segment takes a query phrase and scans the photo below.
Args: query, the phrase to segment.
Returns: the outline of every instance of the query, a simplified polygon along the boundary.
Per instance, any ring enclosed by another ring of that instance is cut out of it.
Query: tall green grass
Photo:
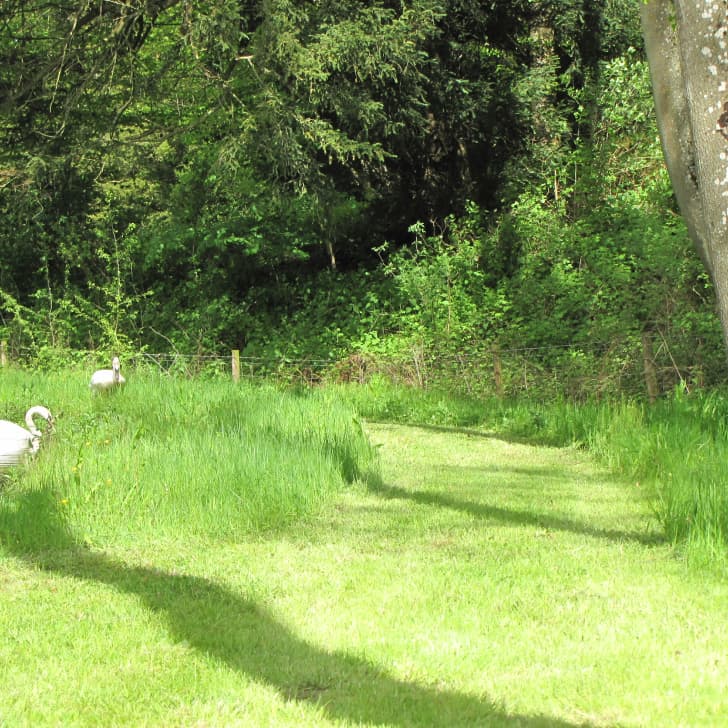
[[[728,562],[728,399],[724,393],[717,391],[687,395],[679,391],[674,396],[650,406],[623,405],[613,410],[613,417],[595,434],[593,450],[614,469],[624,473],[649,489],[655,513],[668,538],[675,544],[685,545],[693,558],[709,562]]]
[[[216,381],[181,380],[154,373],[130,375],[126,387],[109,395],[91,395],[86,372],[40,376],[14,369],[0,372],[0,417],[21,422],[26,408],[35,403],[47,404],[56,417],[56,428],[31,466],[11,472],[0,492],[0,540],[10,542],[22,527],[24,544],[67,538],[99,545],[121,540],[170,538],[183,536],[230,539],[283,525],[311,513],[347,483],[375,471],[375,456],[352,409],[323,391],[283,392],[271,387]],[[36,512],[41,504],[43,512],[56,512],[50,524]],[[28,532],[36,527],[40,532],[34,537]],[[48,511],[52,500],[56,510]]]
[[[341,396],[351,401],[363,417],[414,424],[485,428],[507,438],[554,446],[577,446],[587,448],[598,460],[623,477],[630,487],[640,487],[647,497],[666,537],[697,563],[728,563],[728,394],[720,391],[686,394],[681,390],[652,405],[633,400],[574,403],[570,401],[541,402],[525,400],[478,400],[451,396],[443,392],[397,387],[377,378],[365,386],[341,387]]]

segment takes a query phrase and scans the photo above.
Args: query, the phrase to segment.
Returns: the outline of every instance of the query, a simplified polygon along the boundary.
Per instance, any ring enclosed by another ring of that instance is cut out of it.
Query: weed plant
[[[106,396],[89,392],[87,373],[80,371],[43,377],[7,369],[0,376],[0,399],[3,417],[21,423],[28,405],[43,402],[55,413],[56,430],[42,448],[32,467],[13,472],[5,478],[0,538],[8,541],[23,518],[24,543],[37,543],[61,532],[54,523],[43,533],[43,524],[34,520],[32,503],[54,499],[66,526],[77,540],[100,545],[126,539],[204,536],[226,540],[280,526],[315,511],[333,492],[374,469],[373,453],[351,409],[332,400],[324,391],[282,392],[274,388],[227,381],[191,381],[150,373],[129,376],[127,386]],[[33,537],[28,534],[35,522],[42,532]]]

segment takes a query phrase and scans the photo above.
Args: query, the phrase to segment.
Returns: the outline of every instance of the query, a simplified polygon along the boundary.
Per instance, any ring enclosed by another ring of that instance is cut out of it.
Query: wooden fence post
[[[641,337],[642,343],[643,365],[647,392],[649,400],[652,404],[657,399],[658,393],[658,387],[657,378],[654,361],[653,345],[651,336],[648,331],[643,331]]]
[[[234,382],[239,382],[240,378],[240,351],[236,349],[232,351],[232,378]]]
[[[494,382],[496,394],[499,398],[503,397],[502,365],[499,348],[496,344],[492,349],[493,361],[493,370]]]
[[[3,339],[0,343],[0,367],[7,367],[7,342]]]

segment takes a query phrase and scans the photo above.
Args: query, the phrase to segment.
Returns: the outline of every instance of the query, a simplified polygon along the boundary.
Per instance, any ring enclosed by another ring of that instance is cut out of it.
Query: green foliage
[[[271,312],[270,318],[258,317],[246,332],[244,355],[261,357],[272,362],[288,359],[334,360],[345,357],[353,351],[378,351],[398,322],[390,307],[396,292],[389,281],[379,272],[362,271],[356,274],[344,274],[329,270],[321,272],[316,278],[300,281],[293,275],[280,280],[281,287],[278,293],[271,291],[258,291],[259,303],[263,309]]]
[[[631,402],[616,410],[572,409],[573,401],[643,393],[643,361],[654,364],[658,391],[709,387],[725,379],[726,362],[710,286],[678,214],[662,159],[635,3],[628,0],[470,3],[459,0],[420,0],[406,4],[287,0],[199,3],[106,3],[104,14],[89,14],[87,2],[67,2],[61,14],[42,1],[0,3],[0,338],[8,342],[12,357],[56,370],[116,353],[168,350],[196,354],[233,348],[269,360],[268,370],[292,361],[340,362],[319,376],[345,380],[357,366],[382,417],[478,425],[483,418],[467,404],[452,405],[440,389],[493,395],[495,384],[483,373],[502,363],[500,387],[508,394],[529,393],[529,406],[492,399],[490,420],[514,436],[589,443],[619,470],[655,461],[659,516],[670,538],[722,542],[726,527],[717,471],[700,465],[699,491],[684,488],[675,432]],[[691,450],[709,452],[720,463],[722,434],[711,431],[691,398],[671,404]],[[206,445],[221,458],[223,445],[195,432],[178,446],[187,461]],[[419,401],[392,391],[374,372],[429,388]]]
[[[441,426],[464,427],[476,427],[490,424],[490,409],[481,401],[472,398],[460,397],[450,392],[431,389],[425,390],[418,388],[393,384],[388,378],[381,376],[373,376],[364,385],[339,385],[331,387],[343,401],[351,404],[360,416],[372,421]]]
[[[578,380],[598,370],[604,373],[603,383],[617,380],[621,353],[640,348],[644,332],[657,337],[661,350],[669,353],[674,375],[705,384],[705,370],[711,370],[711,381],[719,381],[725,368],[719,329],[711,309],[712,289],[684,227],[675,214],[654,124],[647,66],[632,52],[603,65],[599,84],[582,91],[583,115],[601,110],[593,121],[590,136],[562,159],[563,167],[578,170],[571,186],[545,184],[522,191],[506,213],[494,219],[471,204],[465,216],[450,219],[444,232],[426,238],[422,225],[413,227],[414,245],[391,256],[388,268],[405,303],[399,330],[409,340],[416,339],[437,356],[457,352],[477,355],[481,343],[498,342],[503,349],[533,350],[539,363],[562,372],[555,393],[579,391]],[[626,390],[638,393],[643,387],[637,374],[633,387]],[[546,393],[547,381],[536,386]]]
[[[385,271],[395,278],[402,297],[414,315],[419,334],[433,342],[458,342],[462,345],[475,338],[482,338],[486,331],[483,302],[481,298],[483,289],[483,276],[477,265],[477,242],[455,233],[448,241],[442,236],[425,237],[423,224],[417,224],[410,229],[415,238],[413,248],[393,254]]]
[[[728,444],[727,414],[725,392],[717,391],[687,395],[679,388],[674,395],[649,408],[629,402],[602,412],[599,424],[592,436],[591,449],[613,468],[644,489],[650,496],[655,514],[669,540],[685,548],[690,557],[701,562],[725,563],[726,548],[728,544],[728,499],[725,494],[725,461]]]
[[[74,37],[43,3],[3,4],[0,14],[9,35],[0,41],[4,78],[0,205],[0,331],[17,358],[54,360],[64,348],[194,353],[240,349],[249,356],[296,359],[390,358],[407,380],[487,391],[474,374],[464,384],[452,362],[483,361],[496,346],[518,363],[504,373],[506,390],[582,397],[596,377],[602,394],[644,388],[633,364],[644,335],[651,336],[670,373],[660,373],[663,390],[682,378],[690,386],[720,381],[725,368],[710,286],[676,213],[655,129],[647,68],[642,58],[636,7],[626,1],[481,4],[450,0],[423,0],[400,7],[387,2],[275,2],[148,5],[137,1],[114,6],[94,24],[85,16]],[[22,69],[45,55],[51,63],[30,80]],[[90,58],[98,70],[92,79],[84,71]],[[25,31],[40,19],[36,39]]]

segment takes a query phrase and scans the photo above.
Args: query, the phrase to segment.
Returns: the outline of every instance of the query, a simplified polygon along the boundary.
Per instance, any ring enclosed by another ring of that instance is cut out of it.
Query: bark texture
[[[728,351],[728,0],[649,0],[642,8],[642,22],[651,74],[658,121],[665,158],[677,200],[693,241],[714,283],[724,339]]]

